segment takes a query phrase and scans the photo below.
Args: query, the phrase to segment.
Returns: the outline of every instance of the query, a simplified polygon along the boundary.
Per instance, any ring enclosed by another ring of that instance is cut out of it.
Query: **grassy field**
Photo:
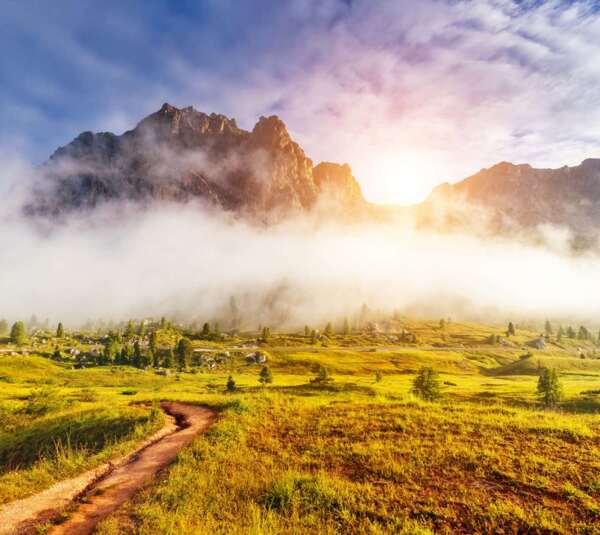
[[[68,362],[55,362],[37,355],[0,355],[0,504],[27,495],[130,449],[162,423],[152,403],[168,399],[215,406],[221,415],[212,429],[179,455],[178,461],[158,482],[97,527],[99,533],[375,533],[600,533],[600,369],[594,342],[577,340],[549,341],[543,350],[532,349],[527,343],[540,335],[534,331],[518,331],[508,344],[488,343],[491,334],[503,334],[500,327],[453,323],[441,329],[438,322],[409,322],[418,341],[408,345],[388,335],[335,335],[311,345],[303,335],[274,335],[268,344],[258,342],[273,373],[274,383],[263,388],[258,381],[261,365],[247,363],[242,336],[217,342],[193,341],[194,347],[229,352],[231,356],[213,369],[202,366],[165,376],[127,366],[104,366],[76,369]],[[542,409],[535,395],[538,372],[543,366],[559,369],[565,399],[554,409]],[[440,371],[442,399],[429,403],[418,400],[410,393],[415,372],[425,365]],[[311,383],[320,365],[329,369],[331,382]],[[224,388],[229,374],[234,376],[238,390],[228,394]]]

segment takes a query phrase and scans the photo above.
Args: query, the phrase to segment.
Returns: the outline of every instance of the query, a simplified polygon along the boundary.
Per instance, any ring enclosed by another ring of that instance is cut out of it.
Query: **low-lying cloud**
[[[418,231],[405,223],[342,224],[306,216],[267,227],[253,225],[194,203],[149,206],[142,209],[132,205],[107,205],[82,216],[72,216],[60,225],[45,231],[5,203],[0,231],[1,254],[0,277],[1,315],[11,319],[26,319],[33,315],[78,326],[90,319],[114,320],[167,316],[186,321],[227,320],[233,296],[242,317],[242,327],[318,325],[355,316],[364,302],[373,310],[404,312],[423,316],[489,320],[563,318],[589,322],[600,316],[600,304],[589,296],[599,280],[600,259],[592,254],[575,257],[568,254],[561,233],[547,230],[554,238],[553,247],[532,246],[520,241]]]

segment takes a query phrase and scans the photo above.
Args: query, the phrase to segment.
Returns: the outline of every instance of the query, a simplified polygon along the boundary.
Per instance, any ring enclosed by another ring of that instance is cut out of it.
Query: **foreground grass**
[[[99,533],[426,533],[433,532],[500,533],[598,533],[600,520],[600,447],[598,418],[590,415],[570,415],[497,406],[427,404],[410,401],[391,403],[359,396],[322,394],[311,398],[269,393],[244,399],[227,411],[213,429],[182,454],[166,478],[100,527]]]
[[[580,341],[567,341],[533,353],[523,345],[537,333],[521,331],[506,346],[486,344],[487,338],[502,328],[453,323],[442,330],[437,322],[409,323],[421,342],[407,348],[383,336],[360,334],[334,337],[311,346],[302,335],[279,335],[264,349],[276,381],[266,389],[258,386],[259,366],[246,363],[245,351],[230,350],[235,357],[213,371],[200,367],[166,376],[129,367],[113,366],[78,369],[34,355],[0,356],[0,502],[30,494],[135,447],[135,443],[159,425],[148,409],[153,401],[167,399],[213,405],[221,410],[221,418],[208,434],[186,449],[160,482],[99,526],[99,533],[407,533],[600,533],[600,416],[600,360],[587,357],[594,349],[584,345],[586,359],[580,357]],[[539,366],[559,368],[566,398],[556,411],[541,410],[534,396]],[[441,373],[443,402],[432,404],[416,402],[409,393],[414,372],[426,364]],[[309,382],[320,365],[328,367],[334,382],[319,387]],[[224,394],[225,381],[231,373],[240,389],[233,395]],[[195,340],[195,345],[225,349],[228,344]]]
[[[109,409],[96,406],[88,409],[68,410],[37,418],[15,431],[0,434],[0,504],[28,496],[46,488],[58,481],[77,475],[106,461],[114,456],[128,452],[143,438],[159,428],[164,420],[161,412],[143,407],[122,407]]]

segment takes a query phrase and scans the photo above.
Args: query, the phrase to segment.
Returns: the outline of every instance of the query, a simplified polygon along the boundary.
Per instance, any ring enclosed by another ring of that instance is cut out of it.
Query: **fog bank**
[[[129,205],[98,210],[85,217],[73,217],[46,233],[13,210],[4,210],[0,234],[0,318],[26,319],[33,315],[78,326],[90,319],[115,320],[167,316],[200,321],[227,318],[230,298],[234,296],[242,317],[242,327],[255,328],[260,324],[283,326],[317,325],[355,314],[363,303],[374,309],[427,316],[485,320],[569,318],[590,322],[600,317],[600,307],[590,295],[600,279],[600,261],[595,255],[574,257],[563,252],[561,234],[557,231],[553,247],[537,247],[503,239],[479,238],[456,234],[442,235],[415,230],[401,224],[349,224],[321,223],[309,217],[260,228],[207,210],[196,203],[139,209]]]

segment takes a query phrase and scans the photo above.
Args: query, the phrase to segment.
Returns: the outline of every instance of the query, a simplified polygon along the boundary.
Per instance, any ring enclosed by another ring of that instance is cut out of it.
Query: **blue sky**
[[[382,202],[410,202],[421,199],[438,182],[458,179],[503,159],[545,166],[575,164],[587,156],[600,156],[600,18],[595,1],[514,2],[510,0],[437,1],[313,0],[268,1],[106,0],[102,2],[23,0],[6,0],[0,18],[0,109],[4,123],[0,132],[0,151],[36,164],[84,130],[123,132],[165,102],[233,115],[242,127],[251,128],[259,115],[280,114],[294,136],[314,160],[348,161],[370,199]]]

